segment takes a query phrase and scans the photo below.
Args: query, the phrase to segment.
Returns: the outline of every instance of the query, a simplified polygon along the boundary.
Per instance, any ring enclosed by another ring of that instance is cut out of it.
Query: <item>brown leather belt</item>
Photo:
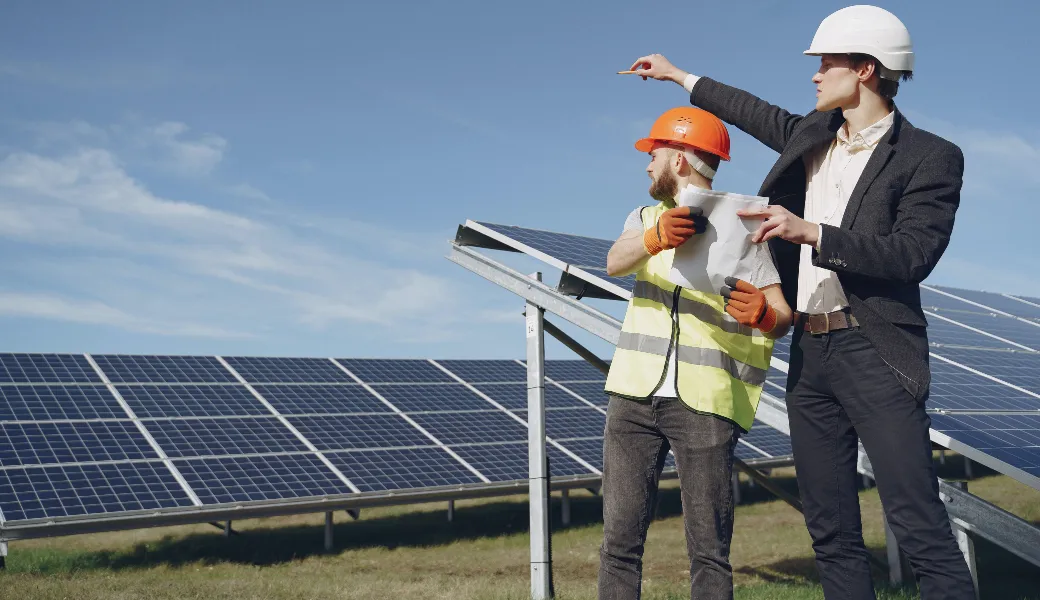
[[[814,335],[822,334],[837,330],[841,330],[860,326],[858,322],[847,310],[839,310],[828,313],[816,314],[809,314],[798,312],[795,313],[795,320],[796,326],[801,327],[806,331]]]

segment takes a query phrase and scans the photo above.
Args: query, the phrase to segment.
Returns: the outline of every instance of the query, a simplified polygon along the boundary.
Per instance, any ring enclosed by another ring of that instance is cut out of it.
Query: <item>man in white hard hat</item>
[[[930,381],[926,321],[920,303],[919,283],[932,271],[948,245],[962,188],[963,154],[956,145],[911,125],[893,104],[901,80],[911,79],[914,57],[910,36],[904,24],[888,11],[872,6],[852,6],[833,13],[821,23],[806,54],[820,57],[820,68],[812,78],[817,90],[816,109],[803,117],[786,111],[743,91],[678,69],[660,54],[642,57],[631,67],[642,77],[677,82],[690,92],[691,103],[738,127],[781,154],[758,192],[770,198],[770,207],[744,214],[768,218],[753,235],[753,242],[768,241],[788,304],[797,308],[786,395],[799,489],[826,599],[875,599],[862,531],[857,489],[857,437],[867,451],[889,525],[910,561],[923,599],[973,599],[972,577],[954,539],[945,507],[939,497],[925,407]]]

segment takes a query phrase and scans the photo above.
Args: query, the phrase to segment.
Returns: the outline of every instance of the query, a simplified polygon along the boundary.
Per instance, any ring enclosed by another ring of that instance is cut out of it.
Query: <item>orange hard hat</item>
[[[710,112],[694,107],[679,107],[668,110],[657,119],[652,126],[649,136],[636,142],[634,147],[641,152],[649,152],[655,142],[672,143],[684,145],[719,156],[723,160],[729,161],[730,140],[727,128],[721,120]]]

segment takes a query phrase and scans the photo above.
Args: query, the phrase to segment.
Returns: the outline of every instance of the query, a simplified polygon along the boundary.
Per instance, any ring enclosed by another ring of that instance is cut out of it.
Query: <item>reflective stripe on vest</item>
[[[676,348],[676,388],[680,400],[692,410],[713,414],[732,421],[746,431],[751,427],[769,366],[773,342],[758,331],[741,325],[725,312],[723,298],[719,295],[678,287],[668,279],[674,251],[668,250],[650,258],[639,272],[607,378],[606,391],[619,396],[640,399],[651,397],[663,384],[669,350]],[[642,210],[643,230],[655,225],[659,216],[668,208],[660,204]]]

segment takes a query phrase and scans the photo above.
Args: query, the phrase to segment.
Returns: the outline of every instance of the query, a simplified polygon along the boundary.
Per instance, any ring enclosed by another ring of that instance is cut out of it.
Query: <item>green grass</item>
[[[364,510],[358,522],[338,512],[333,552],[323,550],[323,515],[307,515],[236,522],[240,535],[226,539],[208,524],[11,542],[6,572],[0,574],[0,597],[41,599],[220,598],[280,600],[316,598],[369,599],[521,600],[529,597],[528,508],[524,496],[456,502],[455,522],[447,523],[444,503]],[[744,487],[745,504],[738,506],[732,554],[737,598],[748,600],[823,599],[801,515],[759,488]],[[572,525],[561,527],[557,499],[553,543],[555,586],[560,600],[594,600],[601,534],[601,499],[584,492],[572,493]],[[663,486],[659,517],[651,526],[644,566],[644,599],[657,600],[689,598],[688,568],[677,484],[670,481]],[[1040,570],[984,542],[976,542],[983,599],[1040,599]],[[971,482],[971,491],[1033,522],[1040,522],[1040,493],[1007,478],[989,474]],[[884,558],[884,541],[879,504],[875,490],[861,492],[866,543],[877,556]],[[884,585],[885,573],[875,572],[880,600],[917,599],[915,590],[890,590]],[[776,472],[778,481],[793,492],[795,488],[790,472]]]

